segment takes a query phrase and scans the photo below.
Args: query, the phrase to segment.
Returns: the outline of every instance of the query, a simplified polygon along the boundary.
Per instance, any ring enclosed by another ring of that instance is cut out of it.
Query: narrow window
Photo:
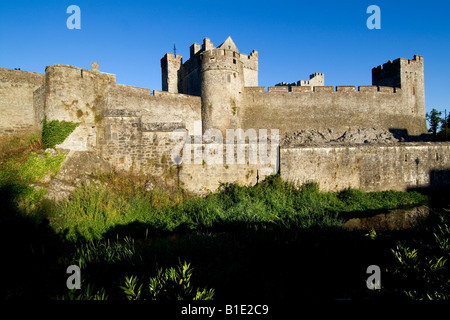
[[[227,82],[230,83],[231,82],[231,78],[229,73],[227,76]]]
[[[236,59],[233,59],[233,64],[236,64]]]

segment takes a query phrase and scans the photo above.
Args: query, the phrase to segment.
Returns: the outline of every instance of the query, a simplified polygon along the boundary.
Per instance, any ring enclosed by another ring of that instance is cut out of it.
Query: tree
[[[426,120],[427,119],[429,123],[429,127],[430,127],[428,131],[435,137],[437,136],[437,133],[440,126],[444,121],[443,120],[440,116],[441,116],[442,112],[438,112],[437,110],[433,108],[429,114],[427,112],[426,116]]]
[[[445,109],[445,114],[444,121],[442,126],[448,129],[450,129],[450,114],[447,115],[446,111]]]
[[[439,139],[445,141],[450,141],[450,113],[448,116],[446,112],[443,120],[442,121],[441,128],[438,134]]]

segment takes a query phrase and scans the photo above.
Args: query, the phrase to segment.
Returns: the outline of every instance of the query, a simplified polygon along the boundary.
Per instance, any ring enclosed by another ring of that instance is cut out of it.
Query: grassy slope
[[[204,198],[194,198],[178,192],[157,189],[148,192],[135,181],[113,177],[97,177],[101,183],[80,186],[70,199],[57,205],[50,202],[41,201],[41,196],[35,196],[28,185],[56,172],[64,156],[52,156],[43,152],[38,139],[28,137],[9,140],[2,148],[0,171],[1,181],[0,194],[3,205],[1,220],[1,239],[5,261],[9,261],[6,279],[1,293],[3,297],[19,297],[54,296],[54,292],[65,292],[61,285],[66,281],[65,266],[74,263],[83,264],[84,281],[106,288],[110,298],[124,298],[118,290],[126,275],[138,275],[141,280],[156,272],[158,266],[172,266],[182,259],[193,263],[194,269],[193,281],[204,287],[216,288],[217,297],[273,297],[282,299],[295,297],[306,298],[356,296],[365,290],[360,279],[366,279],[365,268],[371,264],[391,264],[395,259],[388,255],[399,239],[409,241],[411,233],[379,236],[375,241],[359,232],[346,232],[337,227],[355,211],[369,213],[374,210],[418,205],[428,202],[427,196],[414,192],[378,192],[368,193],[351,189],[336,193],[321,192],[313,183],[297,189],[274,176],[255,186],[247,187],[230,184],[223,185],[219,191]],[[132,235],[137,240],[128,256],[129,246],[121,240],[126,235]],[[87,240],[99,240],[91,244]]]

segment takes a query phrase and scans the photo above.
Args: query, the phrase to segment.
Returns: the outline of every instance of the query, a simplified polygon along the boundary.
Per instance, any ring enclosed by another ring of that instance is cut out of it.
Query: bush
[[[285,182],[277,175],[255,186],[248,187],[235,184],[222,184],[218,192],[203,198],[186,199],[180,202],[179,196],[171,197],[160,191],[144,192],[138,188],[132,189],[125,188],[117,189],[98,184],[83,185],[72,194],[71,198],[60,203],[50,217],[51,224],[58,232],[66,230],[66,237],[72,241],[101,239],[108,230],[118,226],[136,223],[156,231],[171,232],[178,230],[201,230],[248,228],[293,228],[330,227],[339,226],[349,212],[396,208],[427,203],[427,197],[415,192],[378,192],[368,193],[358,190],[350,189],[339,193],[321,192],[316,184],[309,184],[296,188]]]
[[[391,250],[395,258],[396,263],[389,271],[397,277],[400,289],[395,289],[407,297],[414,300],[450,300],[450,264],[448,260],[450,256],[450,220],[447,212],[439,216],[439,223],[428,230],[425,237],[402,242],[398,242],[395,248]]]
[[[75,129],[79,124],[79,123],[70,122],[66,121],[53,120],[48,123],[45,117],[43,121],[42,134],[42,141],[44,148],[54,148],[56,144],[61,144]]]
[[[158,269],[157,274],[155,277],[150,278],[148,287],[149,293],[150,300],[212,300],[214,295],[214,289],[201,288],[194,288],[191,284],[191,279],[193,271],[188,263],[184,262],[181,266],[181,264],[176,268]],[[143,297],[142,284],[139,285],[137,277],[132,276],[127,278],[126,276],[124,284],[121,288],[124,292],[129,300],[139,300]]]
[[[65,158],[64,154],[53,155],[49,153],[36,152],[32,152],[24,156],[12,155],[5,161],[0,163],[0,191],[5,192],[8,190],[13,198],[9,199],[15,207],[28,213],[33,211],[39,206],[40,201],[48,191],[43,187],[36,188],[30,185],[31,184],[40,182],[45,176],[51,177],[56,175],[60,168]]]

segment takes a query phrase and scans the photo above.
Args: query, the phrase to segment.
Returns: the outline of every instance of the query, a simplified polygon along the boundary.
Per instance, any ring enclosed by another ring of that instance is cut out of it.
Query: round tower
[[[243,63],[240,59],[240,53],[232,49],[216,48],[212,48],[203,52],[201,56],[201,63],[202,81],[201,85],[202,93],[202,124],[203,132],[211,128],[219,129],[225,137],[226,129],[234,129],[239,127],[238,119],[240,102],[244,86]]]

